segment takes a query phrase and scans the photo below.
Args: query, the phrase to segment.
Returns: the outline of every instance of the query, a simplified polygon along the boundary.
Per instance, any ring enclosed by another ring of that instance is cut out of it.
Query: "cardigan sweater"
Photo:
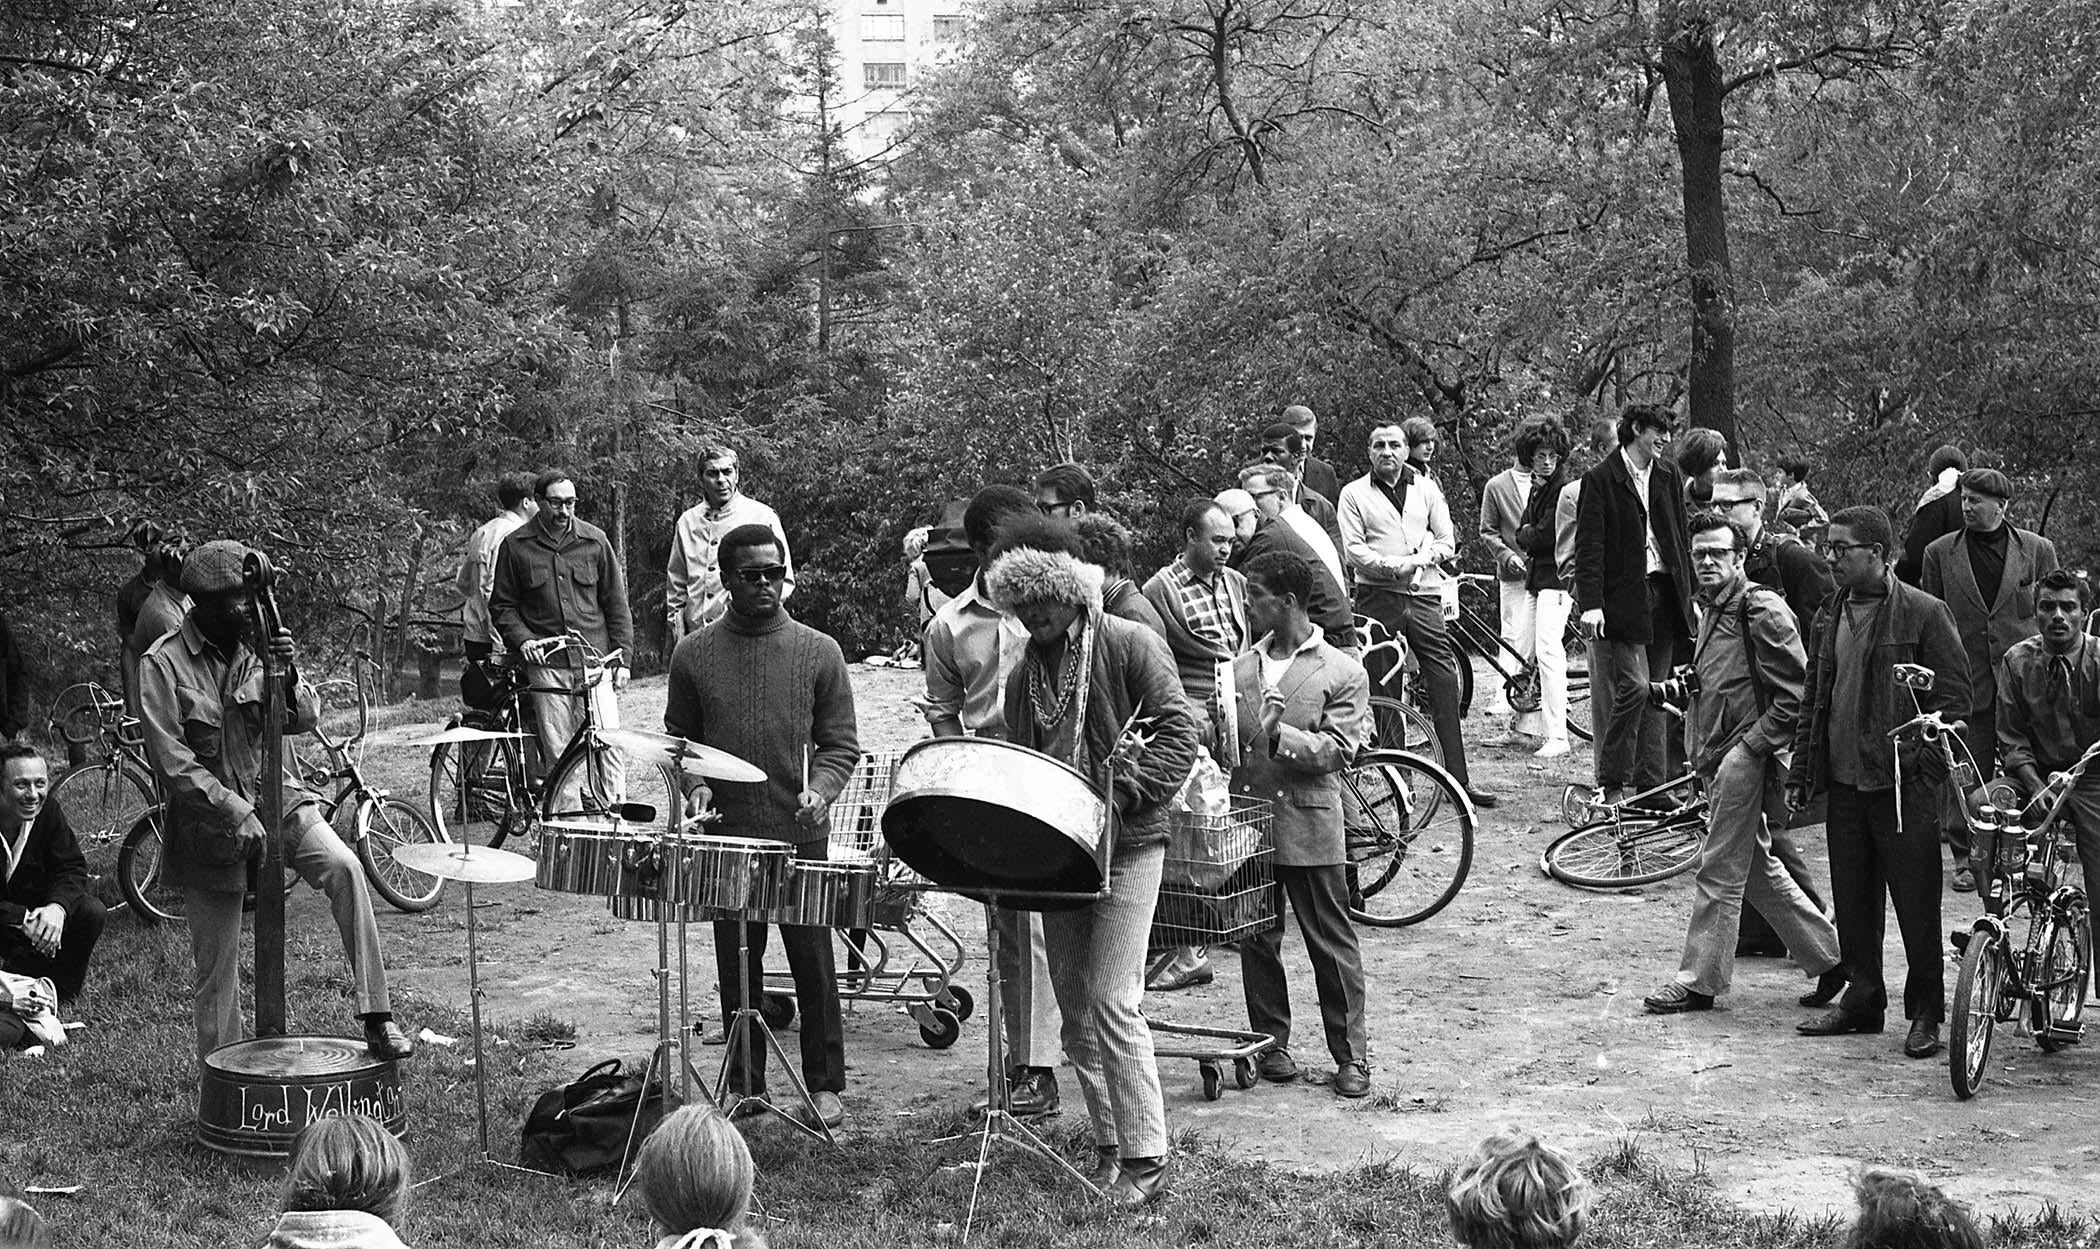
[[[710,781],[715,806],[723,815],[722,834],[803,844],[827,839],[829,817],[810,828],[797,823],[805,745],[815,746],[809,766],[810,787],[833,802],[849,781],[860,754],[852,687],[841,649],[832,638],[788,616],[784,609],[769,618],[752,622],[734,612],[680,641],[672,657],[664,724],[667,732],[729,752],[766,772],[767,780],[753,783]]]

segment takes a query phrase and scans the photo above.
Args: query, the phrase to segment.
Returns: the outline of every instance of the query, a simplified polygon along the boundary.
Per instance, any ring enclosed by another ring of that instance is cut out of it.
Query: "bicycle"
[[[1482,655],[1504,680],[1504,696],[1515,713],[1534,713],[1542,708],[1542,685],[1536,658],[1524,656],[1506,641],[1487,615],[1488,591],[1498,580],[1493,574],[1457,573],[1459,586],[1459,611],[1448,627],[1463,661],[1459,665],[1461,715],[1471,712],[1475,678],[1467,652]],[[1563,630],[1567,691],[1567,728],[1572,735],[1586,742],[1592,738],[1590,703],[1591,696],[1586,640],[1571,621]]]
[[[1615,805],[1587,799],[1573,807],[1579,788],[1571,785],[1563,796],[1563,811],[1575,827],[1548,844],[1540,857],[1541,871],[1564,883],[1592,889],[1619,889],[1660,882],[1686,871],[1697,862],[1707,829],[1708,800],[1697,774],[1688,774],[1632,795]]]
[[[2019,1021],[2047,1054],[2081,1040],[2083,1011],[2092,958],[2089,901],[2069,868],[2073,843],[2065,813],[2071,793],[2100,752],[2096,742],[2068,770],[2052,774],[2041,791],[2015,812],[1987,803],[1976,809],[1960,804],[1982,864],[1984,913],[1952,938],[1962,960],[1950,1017],[1949,1074],[1955,1097],[1965,1101],[1979,1092],[1997,1023]],[[1958,774],[1967,753],[1956,724],[1935,712],[1923,712],[1888,734],[1898,741],[1913,738],[1938,752],[1952,774]],[[2024,920],[2026,932],[2015,949],[2014,931]],[[2023,816],[2038,813],[2038,822],[2030,827]]]
[[[1378,927],[1400,927],[1422,922],[1442,910],[1456,895],[1470,871],[1478,820],[1473,804],[1457,781],[1436,761],[1412,752],[1375,748],[1364,752],[1339,776],[1342,781],[1349,913],[1356,922]]]
[[[91,682],[70,687],[61,695],[53,714],[53,727],[71,747],[81,748],[87,760],[62,772],[53,783],[49,797],[66,818],[85,857],[94,893],[107,909],[119,910],[133,900],[122,884],[122,846],[138,819],[160,804],[158,783],[146,759],[140,721],[127,715],[122,698]]]
[[[1381,674],[1373,679],[1369,707],[1372,747],[1419,754],[1441,766],[1446,758],[1419,680],[1410,682],[1406,676],[1412,657],[1403,638],[1393,635],[1379,620],[1359,614],[1356,618],[1357,633],[1366,640],[1362,662],[1368,672],[1379,669]],[[1390,664],[1373,664],[1373,658],[1390,652]],[[1398,682],[1395,693],[1384,693]]]
[[[604,663],[618,659],[618,652],[602,655],[573,632],[545,653],[546,660],[565,655],[572,686],[533,686],[520,683],[517,667],[490,667],[500,692],[495,711],[470,711],[447,719],[446,730],[468,727],[526,736],[443,744],[433,748],[430,765],[429,814],[444,840],[495,847],[531,826],[533,820],[603,820],[635,805],[649,806],[674,833],[678,829],[682,789],[669,766],[659,763],[637,774],[615,775],[606,766],[613,749],[604,742],[587,691],[609,675]],[[543,778],[537,741],[522,695],[532,693],[576,695],[581,711],[577,729]]]

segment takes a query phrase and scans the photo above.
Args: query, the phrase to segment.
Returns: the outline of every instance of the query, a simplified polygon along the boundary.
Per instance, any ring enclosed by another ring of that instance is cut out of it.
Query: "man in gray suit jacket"
[[[1347,859],[1339,773],[1366,743],[1369,685],[1363,665],[1326,642],[1306,612],[1314,577],[1309,560],[1280,550],[1261,555],[1247,564],[1247,619],[1257,644],[1234,661],[1238,759],[1232,777],[1233,791],[1271,802],[1277,888],[1295,914],[1312,964],[1328,1048],[1337,1068],[1331,1086],[1341,1097],[1362,1098],[1370,1089],[1362,960],[1348,908]],[[1282,935],[1278,927],[1240,942],[1243,982],[1251,1029],[1275,1037],[1275,1046],[1257,1060],[1262,1077],[1279,1083],[1295,1079],[1300,1072],[1289,1052],[1291,1021],[1288,984],[1280,954]]]
[[[1967,655],[1972,701],[1965,735],[1982,781],[1991,778],[1996,747],[1996,667],[2012,646],[2039,633],[2035,589],[2040,579],[2060,566],[2053,542],[2037,533],[2012,526],[2005,518],[2014,491],[2008,478],[1996,469],[1978,468],[1964,472],[1959,484],[1963,529],[1934,540],[1925,549],[1919,587],[1943,601],[1950,609]],[[1949,808],[1942,821],[1955,862],[1951,885],[1957,891],[1973,891],[1977,885],[1969,861],[1968,829],[1959,812]],[[1961,801],[1950,787],[1948,802]]]

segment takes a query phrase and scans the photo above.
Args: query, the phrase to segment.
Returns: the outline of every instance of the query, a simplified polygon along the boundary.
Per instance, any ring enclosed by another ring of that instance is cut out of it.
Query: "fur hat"
[[[181,590],[193,597],[243,588],[243,565],[249,549],[241,542],[230,540],[215,540],[200,545],[188,555],[182,566]]]
[[[1103,570],[1064,552],[1049,552],[1019,546],[997,557],[986,576],[986,585],[995,606],[1009,614],[1024,605],[1049,603],[1081,608],[1098,607],[1102,597]]]

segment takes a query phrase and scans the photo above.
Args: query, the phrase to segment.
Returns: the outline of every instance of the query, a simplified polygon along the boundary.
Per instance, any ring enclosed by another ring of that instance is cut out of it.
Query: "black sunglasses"
[[[758,585],[769,582],[778,583],[784,581],[789,573],[787,567],[781,563],[761,567],[736,569],[734,575],[747,584]]]

